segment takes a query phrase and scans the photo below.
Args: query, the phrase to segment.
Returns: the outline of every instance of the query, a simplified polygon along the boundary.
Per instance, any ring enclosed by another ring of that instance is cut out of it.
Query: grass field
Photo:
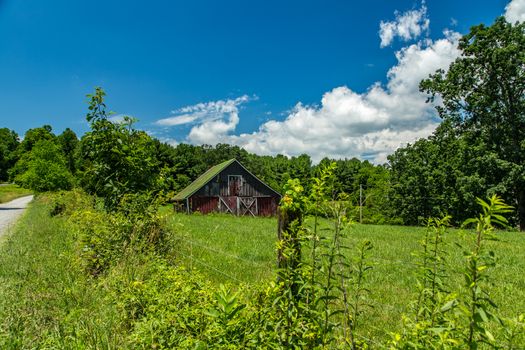
[[[0,349],[109,349],[132,348],[128,338],[130,331],[129,319],[124,316],[118,295],[142,279],[142,259],[122,261],[108,276],[101,276],[98,280],[87,277],[80,267],[75,245],[78,238],[67,218],[49,216],[50,206],[43,197],[33,203],[14,230],[0,246]],[[172,244],[171,257],[176,262],[199,270],[216,285],[223,283],[233,286],[241,284],[262,288],[275,278],[276,268],[275,240],[277,223],[275,218],[236,217],[225,215],[194,215],[174,214],[169,208],[164,208],[171,234]],[[374,306],[366,311],[358,330],[360,336],[368,338],[379,349],[389,338],[389,333],[401,329],[401,315],[407,312],[410,301],[414,299],[415,264],[416,258],[411,254],[419,249],[418,241],[424,233],[424,228],[412,227],[356,225],[351,228],[345,240],[350,249],[348,257],[355,255],[351,249],[364,239],[370,240],[374,246],[371,257],[373,268],[366,277],[370,293],[367,300]],[[525,260],[523,256],[525,245],[525,235],[517,232],[499,232],[500,241],[489,243],[498,257],[498,266],[491,271],[491,285],[486,287],[499,307],[498,315],[510,318],[525,312]],[[449,253],[448,262],[451,289],[461,292],[463,261],[462,251],[455,243],[464,244],[467,240],[459,230],[450,230],[445,237]],[[249,298],[254,294],[248,289],[244,297]],[[155,292],[152,304],[161,296]],[[303,253],[309,253],[306,246]]]
[[[240,283],[253,284],[271,280],[275,275],[276,259],[275,244],[277,222],[275,218],[234,217],[226,215],[189,215],[173,213],[169,215],[168,223],[177,236],[176,259],[203,272],[218,283]],[[402,314],[408,312],[409,302],[414,299],[415,267],[416,259],[412,253],[420,250],[419,241],[423,236],[425,228],[413,227],[366,225],[354,224],[346,238],[348,246],[354,247],[363,240],[370,240],[374,247],[371,254],[372,269],[368,275],[368,285],[371,291],[369,298],[373,306],[366,314],[363,326],[372,337],[387,338],[387,332],[400,328]],[[489,289],[503,316],[512,317],[525,312],[525,260],[522,255],[525,248],[525,234],[517,232],[499,232],[500,241],[489,242],[490,248],[494,250],[498,258],[498,264],[491,274],[492,285]],[[447,234],[445,240],[449,257],[447,261],[450,285],[456,290],[461,289],[463,282],[462,270],[464,266],[463,251],[455,244],[468,245],[467,233],[452,228]]]
[[[49,209],[41,199],[32,204],[16,226],[0,245],[0,349],[118,349],[124,335],[118,332],[119,323],[116,319],[115,305],[108,302],[104,289],[95,288],[75,264],[76,259],[73,248],[75,238],[64,219],[52,219],[49,214]]]
[[[30,190],[24,189],[16,185],[12,184],[3,184],[1,185],[0,186],[0,203],[4,203],[23,196],[28,195],[32,193]]]

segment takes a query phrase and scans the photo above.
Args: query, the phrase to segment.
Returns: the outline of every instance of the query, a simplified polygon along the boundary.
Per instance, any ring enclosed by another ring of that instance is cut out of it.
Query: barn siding
[[[218,211],[218,207],[219,199],[218,197],[202,197],[194,196],[190,198],[190,207],[192,208],[192,212],[199,212],[203,214],[207,214],[213,212]]]
[[[278,198],[274,197],[258,197],[257,200],[258,211],[258,215],[263,216],[271,216],[276,214],[278,203]]]

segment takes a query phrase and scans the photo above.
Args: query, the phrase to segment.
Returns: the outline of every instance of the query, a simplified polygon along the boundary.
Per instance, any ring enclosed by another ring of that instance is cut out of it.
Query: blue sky
[[[29,128],[50,124],[58,134],[68,126],[80,135],[87,130],[85,96],[98,85],[106,89],[108,107],[118,114],[131,115],[139,119],[138,127],[167,142],[215,143],[222,142],[237,144],[259,154],[311,154],[313,158],[358,156],[380,162],[397,147],[432,132],[438,122],[432,109],[424,105],[424,97],[417,92],[417,80],[442,65],[447,66],[458,54],[454,48],[459,34],[467,33],[469,27],[481,23],[490,24],[497,16],[505,14],[511,19],[522,20],[525,12],[525,0],[439,1],[332,1],[129,1],[28,1],[0,0],[0,127],[12,128],[22,135]]]

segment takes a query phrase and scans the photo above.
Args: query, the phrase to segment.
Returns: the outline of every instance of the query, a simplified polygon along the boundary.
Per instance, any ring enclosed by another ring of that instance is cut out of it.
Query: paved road
[[[19,216],[23,213],[29,202],[33,199],[33,195],[21,197],[6,203],[0,204],[0,242],[2,237],[8,230],[16,221]]]

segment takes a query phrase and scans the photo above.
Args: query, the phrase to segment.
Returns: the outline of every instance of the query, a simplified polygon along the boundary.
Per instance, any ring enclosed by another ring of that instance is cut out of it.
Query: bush
[[[71,221],[75,224],[79,237],[78,242],[80,255],[85,269],[91,276],[96,276],[105,271],[127,254],[137,254],[147,252],[160,252],[164,250],[165,233],[162,223],[162,218],[155,212],[146,212],[140,215],[136,212],[120,211],[113,213],[108,213],[92,209],[75,212],[71,217]]]
[[[72,191],[60,191],[48,197],[49,205],[49,212],[51,216],[71,216],[75,212],[81,210],[89,209],[93,208],[94,198],[88,195],[83,191],[79,189],[76,189]]]
[[[110,274],[106,282],[112,291],[115,302],[123,314],[130,328],[128,340],[132,348],[157,349],[193,348],[204,339],[205,331],[210,322],[210,317],[206,315],[206,310],[212,307],[213,287],[194,271],[188,271],[181,267],[173,267],[157,256],[150,255],[128,256]],[[128,266],[133,266],[133,271],[128,270]]]
[[[73,178],[66,165],[65,159],[61,152],[60,146],[48,140],[42,140],[37,142],[31,151],[23,156],[17,163],[14,169],[20,172],[14,178],[15,183],[25,188],[40,192],[63,190],[68,190],[72,188],[73,182]]]

